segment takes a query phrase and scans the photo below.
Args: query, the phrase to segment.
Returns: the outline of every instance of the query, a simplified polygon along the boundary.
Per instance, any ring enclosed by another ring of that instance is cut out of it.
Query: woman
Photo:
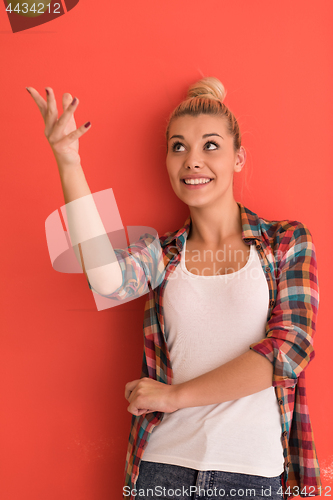
[[[163,278],[157,287],[150,289],[145,309],[144,330],[144,354],[141,377],[126,384],[125,396],[129,403],[128,410],[133,414],[125,468],[124,498],[221,498],[225,496],[284,499],[290,495],[315,496],[321,493],[320,473],[306,399],[304,370],[314,356],[313,343],[319,299],[315,249],[310,232],[304,224],[294,220],[271,221],[261,218],[233,198],[233,175],[244,167],[246,158],[237,120],[223,102],[225,95],[224,87],[218,79],[209,77],[190,86],[186,99],[171,114],[166,132],[167,146],[166,164],[173,191],[189,208],[190,214],[181,229],[159,237],[162,251]],[[46,132],[58,163],[66,203],[90,193],[81,169],[77,140],[90,126],[82,126],[75,131],[73,115],[78,102],[64,95],[64,113],[58,120],[52,88],[45,102],[35,89],[28,88],[45,118]],[[128,250],[115,251],[123,281],[112,280],[111,293],[99,293],[113,299],[123,300],[153,281],[156,266],[146,247],[139,244]],[[141,253],[141,267],[132,255],[136,247]],[[132,273],[137,279],[129,286],[126,277]]]

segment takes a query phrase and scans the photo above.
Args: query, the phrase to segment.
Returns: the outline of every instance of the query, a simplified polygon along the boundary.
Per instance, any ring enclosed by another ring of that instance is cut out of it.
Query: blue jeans
[[[139,475],[135,487],[137,500],[200,500],[204,499],[217,500],[225,499],[234,500],[283,500],[281,478],[282,474],[275,477],[268,477],[220,471],[200,471],[185,467],[169,464],[141,461],[139,468]]]

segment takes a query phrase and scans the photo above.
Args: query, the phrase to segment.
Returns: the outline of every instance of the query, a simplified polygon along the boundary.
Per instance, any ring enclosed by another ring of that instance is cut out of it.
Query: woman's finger
[[[63,107],[63,111],[65,111],[69,106],[72,103],[73,99],[72,95],[70,93],[67,93],[63,94],[63,101],[62,99]],[[69,122],[72,126],[73,124],[73,129],[75,128],[76,130],[76,124],[74,116],[74,114],[72,114],[72,117]]]
[[[151,412],[151,410],[147,409],[139,409],[135,407],[132,408],[130,404],[127,409],[130,413],[136,416],[139,416],[145,413]]]
[[[73,99],[72,95],[69,93],[64,93],[62,97],[62,101],[63,111],[65,111],[71,103]]]
[[[125,398],[128,400],[130,396],[130,395],[133,391],[137,385],[140,380],[138,379],[127,383],[125,386]]]
[[[54,93],[52,88],[50,87],[45,88],[45,89],[47,97],[47,108],[45,124],[45,128],[44,132],[47,138],[49,137],[58,118],[58,113],[56,101]]]
[[[30,94],[37,105],[42,115],[44,121],[45,123],[47,108],[47,104],[45,100],[40,95],[37,90],[31,87],[26,87],[26,88]]]
[[[56,150],[65,148],[71,144],[73,142],[77,140],[89,130],[91,126],[91,122],[87,122],[87,123],[65,136],[64,138],[60,140],[55,144],[53,144],[53,148]]]

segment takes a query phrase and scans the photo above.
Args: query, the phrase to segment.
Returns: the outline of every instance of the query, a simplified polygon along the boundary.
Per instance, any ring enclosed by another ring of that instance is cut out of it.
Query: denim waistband
[[[274,477],[268,477],[238,473],[212,470],[208,471],[202,471],[175,465],[145,461],[141,461],[138,478],[133,491],[134,496],[139,500],[200,500],[204,499],[217,500],[250,500],[283,500],[281,477],[283,473]]]

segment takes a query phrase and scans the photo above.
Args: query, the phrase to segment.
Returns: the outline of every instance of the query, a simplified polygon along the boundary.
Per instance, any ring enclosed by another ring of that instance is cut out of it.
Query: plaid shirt
[[[290,496],[321,496],[320,471],[307,403],[305,377],[305,369],[314,356],[313,340],[315,331],[319,300],[319,294],[315,248],[310,231],[303,223],[291,220],[271,221],[261,218],[239,202],[243,241],[248,245],[253,244],[257,250],[268,285],[270,299],[264,338],[248,347],[266,357],[273,365],[273,384],[281,414],[281,438],[283,447],[284,467],[282,478],[284,500]],[[137,242],[124,250],[115,250],[123,275],[123,285],[107,297],[117,300],[134,298],[149,292],[145,307],[143,324],[144,348],[141,377],[149,377],[163,383],[171,384],[173,375],[164,327],[163,296],[169,277],[180,261],[180,252],[189,233],[191,221],[190,215],[180,230],[166,233],[159,238],[161,253],[160,259],[152,258],[152,251],[146,246],[154,240],[147,233]],[[157,411],[132,417],[125,467],[123,499],[134,500],[135,496],[130,494],[138,478],[140,462],[152,431],[162,420],[164,413]],[[151,287],[152,281],[159,274],[158,287]]]

